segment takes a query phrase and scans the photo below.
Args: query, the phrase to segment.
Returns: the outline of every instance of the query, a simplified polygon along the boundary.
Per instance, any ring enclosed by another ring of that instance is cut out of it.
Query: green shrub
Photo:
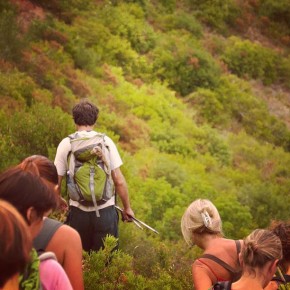
[[[155,17],[157,17],[158,23],[161,27],[162,30],[170,31],[171,30],[185,30],[189,32],[195,37],[200,38],[202,35],[202,27],[201,25],[192,14],[187,13],[183,11],[177,11],[172,14],[159,15]]]
[[[8,97],[13,99],[20,103],[26,104],[30,106],[33,102],[34,97],[33,96],[34,91],[37,87],[32,78],[27,75],[26,73],[20,72],[16,69],[9,69],[5,71],[0,71],[0,92],[1,90],[0,97]]]
[[[278,1],[272,0],[265,0],[261,2],[259,6],[259,14],[262,16],[266,16],[272,20],[276,22],[281,23],[287,25],[287,26],[290,31],[290,26],[289,22],[290,16],[290,5],[289,1],[285,0]]]
[[[0,8],[0,36],[1,34],[0,41],[0,57],[8,60],[18,62],[21,57],[21,52],[26,45],[25,41],[19,30],[17,23],[17,18],[16,8],[9,2],[1,1]]]
[[[73,124],[69,115],[66,114],[58,108],[53,109],[44,104],[39,103],[34,105],[26,111],[24,110],[14,113],[13,116],[6,116],[6,122],[1,122],[0,124],[2,133],[5,141],[2,146],[5,146],[9,153],[7,159],[16,160],[19,162],[30,155],[38,154],[47,156],[53,159],[55,155],[56,149],[60,141],[74,130]],[[1,159],[0,168],[4,168],[4,165]]]
[[[214,202],[219,211],[221,218],[223,222],[223,230],[226,237],[235,239],[239,239],[243,238],[249,234],[254,228],[255,220],[251,214],[249,206],[246,204],[241,204],[235,196],[226,196],[229,194],[225,193],[217,198]]]
[[[134,258],[120,250],[112,252],[117,242],[115,238],[108,236],[105,241],[105,247],[97,252],[88,253],[84,253],[84,277],[85,289],[130,289],[135,290],[164,289],[189,289],[191,284],[190,273],[188,270],[185,276],[185,272],[182,268],[174,270],[174,264],[171,257],[172,253],[169,252],[166,246],[161,243],[143,242],[141,247],[135,247],[135,251]],[[184,267],[180,261],[175,261],[182,267]]]
[[[247,205],[251,210],[251,214],[253,217],[253,221],[257,222],[257,227],[264,228],[269,226],[271,220],[287,220],[288,216],[286,213],[289,201],[289,196],[284,192],[280,192],[281,189],[276,185],[264,182],[256,182],[252,184],[245,184],[241,189],[239,195],[239,199],[241,203]],[[265,196],[267,197],[265,200]]]
[[[94,8],[90,0],[64,0],[60,1],[54,0],[49,1],[41,0],[32,0],[32,3],[33,2],[54,14],[56,17],[60,18],[66,22],[71,23],[76,16],[82,11],[84,11],[89,10]]]
[[[200,89],[196,92],[190,95],[187,100],[189,104],[197,109],[198,119],[202,121],[206,121],[217,127],[227,127],[232,126],[234,121],[239,129],[242,127],[250,134],[261,140],[266,141],[289,150],[290,138],[290,133],[285,124],[276,117],[271,115],[270,114],[268,109],[266,103],[254,95],[249,85],[245,82],[233,76],[221,77],[220,85],[214,92],[209,90]]]
[[[118,35],[120,38],[125,39],[129,42],[132,48],[139,53],[145,53],[152,49],[155,45],[155,40],[156,36],[152,28],[146,21],[144,16],[144,12],[141,6],[134,4],[123,4],[125,3],[115,6],[111,6],[107,5],[103,6],[103,8],[99,10],[97,15],[99,19],[101,19],[103,25],[109,29],[112,35]]]
[[[153,71],[158,78],[168,84],[173,89],[183,96],[187,95],[198,87],[213,88],[217,86],[219,78],[220,72],[219,66],[216,63],[212,56],[201,48],[196,40],[188,35],[179,35],[175,33],[169,36],[168,34],[164,35],[160,35],[160,43],[152,53],[153,59]]]
[[[202,1],[194,0],[186,0],[188,4],[197,16],[200,19],[207,24],[213,27],[223,31],[225,29],[226,23],[230,21],[237,13],[237,6],[234,0],[225,0],[227,1],[219,0],[206,0]]]
[[[235,37],[231,37],[228,45],[223,55],[223,59],[228,66],[232,72],[242,77],[257,79],[261,79],[265,84],[271,84],[279,80],[280,74],[280,65],[282,58],[276,53],[272,50],[264,47],[260,44],[254,43],[248,40],[241,40]]]

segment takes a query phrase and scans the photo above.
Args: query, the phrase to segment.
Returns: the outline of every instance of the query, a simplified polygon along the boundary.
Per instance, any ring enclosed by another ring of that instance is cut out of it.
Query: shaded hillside
[[[255,227],[267,227],[272,219],[289,219],[290,194],[290,132],[289,127],[290,91],[289,22],[289,1],[246,1],[161,1],[88,1],[9,0],[0,2],[0,125],[1,171],[32,154],[42,154],[53,159],[59,142],[75,129],[69,111],[79,99],[88,98],[99,106],[101,112],[97,127],[98,131],[104,132],[117,142],[124,162],[123,171],[128,182],[132,203],[136,216],[160,231],[160,237],[156,237],[131,225],[120,225],[122,251],[114,256],[112,267],[106,267],[110,247],[114,246],[114,241],[108,241],[108,249],[94,257],[86,257],[85,279],[87,289],[96,289],[96,283],[112,290],[117,284],[120,289],[186,289],[191,287],[190,264],[197,254],[197,250],[188,251],[182,239],[180,228],[180,219],[187,205],[196,198],[208,198],[216,204],[224,222],[224,232],[228,237],[242,238]]]

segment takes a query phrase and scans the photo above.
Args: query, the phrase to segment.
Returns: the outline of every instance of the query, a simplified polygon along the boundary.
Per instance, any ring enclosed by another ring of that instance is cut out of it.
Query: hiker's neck
[[[76,125],[77,131],[92,131],[94,127],[95,126],[83,125]]]

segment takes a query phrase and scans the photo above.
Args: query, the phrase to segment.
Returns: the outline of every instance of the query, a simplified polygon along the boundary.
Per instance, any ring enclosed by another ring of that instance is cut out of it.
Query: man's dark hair
[[[93,126],[96,122],[98,117],[99,109],[93,104],[88,101],[84,100],[74,106],[72,112],[74,121],[76,125],[83,126]]]

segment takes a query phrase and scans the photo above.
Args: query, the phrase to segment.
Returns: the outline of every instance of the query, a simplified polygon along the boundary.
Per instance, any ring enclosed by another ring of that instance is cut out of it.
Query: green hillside
[[[107,249],[85,257],[85,289],[192,289],[191,276],[191,263],[199,253],[197,249],[189,250],[181,236],[180,221],[185,208],[196,198],[208,198],[217,206],[223,220],[224,233],[231,238],[242,238],[255,228],[268,226],[272,219],[289,220],[290,190],[290,25],[290,2],[270,0],[203,0],[135,0],[95,0],[33,0],[0,0],[0,171],[19,162],[30,154],[42,154],[53,160],[59,142],[74,130],[71,109],[78,100],[86,97],[100,107],[100,116],[96,129],[109,135],[117,144],[124,162],[122,169],[128,183],[132,205],[136,216],[159,231],[159,236],[146,230],[142,231],[132,224],[120,224],[120,250],[111,257],[110,249],[114,248],[114,239],[107,239]]]

